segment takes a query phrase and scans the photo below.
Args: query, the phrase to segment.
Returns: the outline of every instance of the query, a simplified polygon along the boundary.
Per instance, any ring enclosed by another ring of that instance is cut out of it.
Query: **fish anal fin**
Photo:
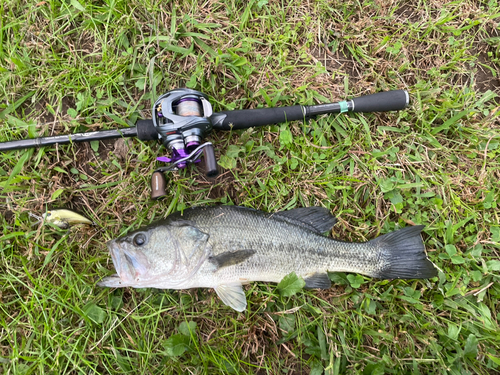
[[[229,283],[227,284],[221,284],[214,288],[217,294],[224,304],[230,307],[239,312],[245,311],[247,304],[246,297],[243,290],[241,283]]]
[[[315,273],[310,276],[304,278],[305,284],[306,282],[305,288],[310,289],[329,289],[331,286],[331,281],[329,278],[327,273]]]
[[[249,249],[249,250],[246,249],[244,250],[228,251],[209,258],[210,262],[214,264],[217,268],[217,269],[242,263],[247,259],[254,255],[257,251]]]
[[[330,231],[336,222],[336,218],[331,213],[328,209],[321,207],[304,207],[300,208],[296,208],[288,211],[283,211],[273,214],[273,216],[281,218],[292,224],[298,225],[320,234]]]

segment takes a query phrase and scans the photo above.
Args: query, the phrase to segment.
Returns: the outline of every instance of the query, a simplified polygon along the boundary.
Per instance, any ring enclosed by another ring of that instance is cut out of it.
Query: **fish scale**
[[[437,276],[437,271],[427,258],[420,233],[424,226],[407,227],[363,243],[352,243],[337,240],[324,236],[324,232],[330,231],[336,220],[328,210],[319,207],[301,208],[272,214],[237,206],[214,206],[187,209],[108,243],[117,275],[103,279],[98,285],[112,287],[151,287],[165,289],[181,289],[199,287],[214,288],[223,302],[238,311],[243,311],[248,303],[241,285],[253,281],[278,282],[291,271],[304,278],[308,288],[328,288],[332,284],[326,272],[352,272],[378,278],[427,278]]]

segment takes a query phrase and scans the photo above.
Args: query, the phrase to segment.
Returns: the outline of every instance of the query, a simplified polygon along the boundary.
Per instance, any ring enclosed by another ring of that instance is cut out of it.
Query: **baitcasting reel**
[[[204,155],[205,169],[207,177],[214,177],[218,175],[217,164],[213,147],[210,142],[202,143],[203,138],[212,130],[212,123],[210,119],[213,113],[211,105],[206,95],[198,91],[185,88],[170,91],[159,97],[153,106],[152,115],[152,120],[159,137],[166,149],[171,152],[171,157],[157,157],[158,161],[169,163],[169,166],[156,169],[153,174],[151,183],[152,189],[151,198],[156,199],[166,195],[165,187],[166,183],[164,172],[177,170],[185,168],[190,163],[199,163],[201,154]]]

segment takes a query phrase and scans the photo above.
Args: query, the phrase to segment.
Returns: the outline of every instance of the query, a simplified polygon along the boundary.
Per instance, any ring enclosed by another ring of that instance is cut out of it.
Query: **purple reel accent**
[[[186,149],[190,151],[191,152],[196,149],[199,145],[199,142],[193,141],[194,142],[190,142],[186,145]],[[192,162],[194,163],[198,163],[202,160],[201,159],[197,159]]]
[[[193,97],[182,97],[182,98],[178,100],[175,104],[178,105],[180,103],[187,101],[194,101],[200,103],[202,102],[197,98]]]
[[[178,150],[174,148],[172,150],[172,158],[164,157],[159,157],[158,156],[157,161],[159,161],[167,163],[174,163],[183,158],[187,157],[188,155],[185,148],[180,149]],[[186,167],[188,163],[184,162],[181,162],[176,165],[177,169],[182,169]]]

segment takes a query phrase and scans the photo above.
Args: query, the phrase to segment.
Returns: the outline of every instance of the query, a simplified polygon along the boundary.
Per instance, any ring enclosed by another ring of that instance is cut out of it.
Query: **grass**
[[[149,200],[149,178],[156,165],[155,157],[165,152],[159,144],[127,139],[124,151],[121,143],[79,144],[0,154],[1,217],[0,254],[0,372],[7,374],[161,374],[165,373],[312,374],[426,374],[430,373],[489,374],[500,372],[500,218],[500,130],[498,112],[500,51],[498,22],[500,15],[499,1],[300,1],[288,2],[266,1],[157,2],[146,0],[5,1],[0,2],[0,141],[133,125],[138,118],[149,118],[153,99],[170,89],[187,86],[208,94],[215,110],[328,102],[384,90],[404,88],[411,92],[412,105],[405,111],[384,114],[336,115],[253,130],[211,133],[223,174],[215,181],[207,181],[195,166],[169,176],[169,196],[161,202]],[[274,285],[258,282],[247,287],[248,310],[239,314],[223,305],[212,290],[169,291],[97,288],[96,283],[113,269],[104,242],[184,207],[212,203],[236,204],[269,211],[316,205],[328,207],[339,219],[332,236],[349,241],[365,241],[403,225],[425,224],[424,238],[430,258],[442,271],[435,280],[384,281],[333,273],[334,287],[325,291],[302,291],[291,297],[282,297]],[[36,223],[29,213],[40,215],[52,206],[78,209],[97,223],[96,227],[66,231]]]

